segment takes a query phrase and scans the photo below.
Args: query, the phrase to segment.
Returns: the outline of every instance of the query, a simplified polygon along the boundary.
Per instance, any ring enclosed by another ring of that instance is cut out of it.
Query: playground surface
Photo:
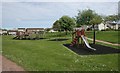
[[[115,54],[120,53],[120,49],[111,48],[111,47],[101,45],[97,44],[91,44],[89,45],[96,49],[95,51],[92,50],[87,48],[85,45],[80,44],[78,48],[76,47],[70,46],[70,44],[65,44],[63,45],[67,47],[67,48],[80,55],[100,55],[104,54],[102,55],[107,54]]]

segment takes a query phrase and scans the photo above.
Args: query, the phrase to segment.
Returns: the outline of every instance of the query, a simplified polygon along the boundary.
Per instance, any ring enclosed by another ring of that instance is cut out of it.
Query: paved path
[[[99,42],[112,45],[115,46],[120,46],[120,44],[115,44],[108,42],[100,40],[96,40],[94,41]],[[86,37],[87,39],[93,41],[93,39]]]
[[[17,64],[9,60],[6,58],[4,56],[0,55],[0,62],[2,62],[0,64],[2,66],[2,71],[26,71],[23,68],[17,65]],[[2,60],[1,60],[2,59]],[[2,63],[2,64],[1,64]]]

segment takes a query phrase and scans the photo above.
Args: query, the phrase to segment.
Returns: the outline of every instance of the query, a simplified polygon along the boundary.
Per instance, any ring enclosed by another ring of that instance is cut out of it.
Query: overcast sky
[[[26,0],[19,0],[19,3],[18,0],[9,0],[9,2],[6,0],[5,0],[2,2],[2,6],[0,3],[0,8],[2,8],[2,11],[1,9],[0,13],[2,16],[2,23],[0,20],[0,25],[1,23],[3,28],[8,28],[8,29],[12,28],[25,27],[25,28],[32,27],[36,27],[45,28],[52,27],[52,24],[58,19],[62,16],[65,15],[69,15],[67,16],[73,17],[77,15],[78,11],[78,10],[82,10],[87,9],[89,8],[93,10],[97,13],[101,15],[108,15],[117,14],[118,12],[118,0],[115,0],[113,3],[111,0],[107,1],[109,0],[101,0],[101,2],[94,2],[94,0],[91,0],[91,2],[87,2],[86,0],[81,2],[77,2],[77,0],[74,0],[75,1],[73,2],[72,2],[73,0],[70,0],[71,2],[52,2],[53,1],[49,2],[38,2],[38,0],[34,0],[35,1],[33,2],[32,2],[33,0],[28,0],[30,1]],[[107,2],[104,2],[105,1]]]

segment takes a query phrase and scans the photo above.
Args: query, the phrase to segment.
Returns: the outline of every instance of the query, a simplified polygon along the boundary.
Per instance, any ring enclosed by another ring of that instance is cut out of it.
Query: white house
[[[26,28],[26,31],[29,32],[33,32],[44,31],[44,28]]]
[[[8,33],[10,35],[16,35],[17,34],[17,30],[9,30]]]
[[[108,28],[107,25],[107,24],[100,23],[99,25],[98,23],[98,30],[104,30]]]
[[[116,22],[115,21],[111,22],[109,21],[106,23],[109,28],[114,29],[119,29],[120,27],[120,21]]]
[[[2,35],[5,35],[9,32],[7,30],[3,29],[2,30]]]
[[[54,31],[52,28],[49,32],[57,32],[59,31]]]
[[[117,28],[120,29],[120,19],[117,24]]]
[[[25,28],[18,28],[18,32],[19,31],[25,32]]]

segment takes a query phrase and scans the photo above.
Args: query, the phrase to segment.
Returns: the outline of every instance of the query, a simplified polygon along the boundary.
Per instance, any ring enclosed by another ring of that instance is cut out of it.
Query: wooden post
[[[95,26],[93,25],[94,30],[93,33],[94,33],[93,36],[94,34],[93,39],[93,44],[95,44],[95,36],[96,38],[95,31]]]
[[[82,37],[81,39],[81,46],[83,44]]]
[[[77,37],[77,45],[79,48],[79,37]]]

